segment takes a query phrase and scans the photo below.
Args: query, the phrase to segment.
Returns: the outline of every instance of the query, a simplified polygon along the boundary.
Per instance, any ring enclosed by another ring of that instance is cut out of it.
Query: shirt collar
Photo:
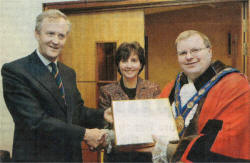
[[[217,61],[213,63],[212,63],[205,72],[196,79],[195,78],[194,84],[197,91],[201,89],[201,87],[202,87],[213,77],[219,72],[225,68],[226,67],[222,62],[218,61]],[[188,83],[187,77],[186,75],[182,75],[181,82],[181,87],[184,84]]]
[[[216,75],[216,71],[214,70],[212,66],[209,66],[207,70],[200,76],[194,81],[195,88],[198,90],[200,90],[212,77]]]
[[[52,62],[50,61],[41,54],[37,48],[36,50],[36,54],[37,52],[38,56],[45,66],[47,66]],[[57,65],[57,59],[54,63]]]
[[[215,61],[215,62],[211,64],[205,72],[194,81],[194,85],[197,91],[203,86],[215,75],[222,70],[227,67],[226,65],[219,61]],[[181,87],[185,84],[189,83],[188,82],[187,76],[184,73],[181,77],[180,81],[181,83]],[[170,103],[174,102],[175,84],[169,96]]]
[[[207,70],[200,76],[196,79],[195,78],[194,85],[197,91],[212,78],[216,73],[210,65]],[[181,77],[180,81],[181,83],[181,87],[185,84],[189,83],[188,82],[187,76],[184,73]]]

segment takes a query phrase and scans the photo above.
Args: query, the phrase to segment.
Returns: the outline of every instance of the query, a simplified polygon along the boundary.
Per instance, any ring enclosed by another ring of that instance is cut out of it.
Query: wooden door
[[[106,72],[98,68],[101,66],[96,64],[101,64],[105,58],[97,58],[97,53],[98,49],[101,49],[98,43],[107,43],[114,44],[115,42],[115,47],[112,48],[114,52],[116,47],[123,42],[127,42],[138,41],[144,47],[144,14],[142,10],[134,10],[132,11],[117,11],[98,13],[72,14],[68,16],[72,23],[72,27],[71,32],[61,56],[60,59],[62,62],[71,67],[76,71],[78,88],[79,89],[84,100],[86,106],[96,108],[98,100],[98,87],[103,84],[113,82],[109,80],[104,80],[100,78],[104,77],[111,76],[115,82],[116,75],[112,76],[112,74],[101,74]],[[83,154],[84,162],[98,162],[101,160],[98,153],[89,151],[87,146],[83,144]],[[110,68],[114,66],[114,62],[112,62],[110,66],[106,66]],[[115,67],[112,71],[116,71]]]
[[[244,66],[242,51],[242,41],[243,37],[242,32],[242,2],[235,2],[233,3],[222,3],[207,5],[192,5],[185,8],[182,7],[178,8],[162,10],[158,12],[151,13],[150,10],[146,10],[145,22],[146,33],[148,37],[148,62],[149,80],[153,80],[160,84],[162,89],[166,83],[167,83],[174,79],[180,70],[176,54],[175,40],[182,31],[193,29],[201,32],[207,35],[211,41],[213,53],[213,60],[220,60],[226,64],[237,68],[242,72],[244,72]]]

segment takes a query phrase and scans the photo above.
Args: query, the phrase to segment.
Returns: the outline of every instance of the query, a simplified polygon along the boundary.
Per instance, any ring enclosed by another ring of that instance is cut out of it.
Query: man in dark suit
[[[57,10],[48,10],[38,16],[36,22],[35,36],[38,42],[38,49],[28,56],[4,65],[2,68],[3,86],[3,91],[6,104],[13,118],[15,125],[13,148],[13,161],[34,162],[50,162],[54,161],[61,162],[82,162],[81,147],[81,142],[84,141],[93,149],[103,144],[106,134],[104,130],[96,129],[102,127],[101,121],[110,116],[110,110],[104,112],[101,110],[92,109],[85,107],[82,99],[76,84],[76,75],[74,70],[57,61],[57,58],[65,44],[67,36],[70,30],[70,23],[65,15]]]

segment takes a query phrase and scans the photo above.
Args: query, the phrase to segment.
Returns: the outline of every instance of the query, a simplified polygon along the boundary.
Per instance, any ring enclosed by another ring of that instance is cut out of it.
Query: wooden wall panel
[[[94,82],[79,82],[78,81],[77,86],[81,94],[82,98],[83,100],[84,98],[84,102],[85,106],[93,108],[96,108],[96,83]]]
[[[247,73],[249,84],[250,82],[250,4],[248,1],[247,14],[247,50],[248,48],[247,55]]]
[[[248,53],[247,60],[247,75],[249,83],[250,83],[250,57]]]
[[[175,44],[175,40],[179,33],[185,30],[192,29],[200,31],[206,34],[210,39],[213,46],[213,59],[218,59],[229,65],[233,65],[237,68],[242,71],[243,69],[241,46],[242,39],[241,26],[241,3],[217,5],[203,6],[179,10],[160,13],[146,16],[145,21],[149,44],[149,59],[149,80],[159,82],[162,89],[166,83],[174,79],[180,70],[177,60]],[[232,49],[234,53],[230,57],[228,54],[228,33],[231,33],[232,37],[235,41],[235,45]]]
[[[88,145],[84,142],[83,141],[81,145],[82,149],[82,155],[83,163],[87,162],[89,163],[93,163],[91,162],[95,163],[100,162],[101,158],[98,156],[100,156],[100,152],[96,152],[90,151]]]
[[[97,104],[97,96],[96,92],[97,88],[96,82],[96,72],[97,74],[96,65],[96,42],[116,42],[118,47],[121,43],[126,41],[129,42],[134,41],[138,41],[144,48],[144,15],[143,10],[135,10],[131,11],[116,11],[110,12],[81,14],[77,14],[67,15],[72,23],[72,28],[65,47],[60,58],[61,61],[67,65],[75,69],[77,77],[78,89],[79,89],[84,100],[86,106],[96,108]],[[83,150],[84,162],[98,162],[98,153],[89,151],[87,146],[83,144]]]
[[[144,47],[144,14],[142,10],[134,10],[132,11],[118,11],[98,13],[78,14],[69,15],[69,19],[71,20],[72,24],[72,30],[69,37],[68,41],[64,50],[61,58],[63,62],[71,66],[76,70],[77,74],[77,81],[95,81],[96,48],[96,42],[117,42],[117,46],[123,42],[138,41]]]

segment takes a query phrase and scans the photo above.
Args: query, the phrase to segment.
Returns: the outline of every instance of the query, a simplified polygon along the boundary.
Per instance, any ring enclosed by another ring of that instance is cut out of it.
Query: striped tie
[[[62,80],[56,65],[55,63],[51,62],[50,65],[52,68],[52,74],[54,77],[56,81],[56,85],[57,84],[60,91],[61,95],[65,102],[65,94],[63,85]]]

